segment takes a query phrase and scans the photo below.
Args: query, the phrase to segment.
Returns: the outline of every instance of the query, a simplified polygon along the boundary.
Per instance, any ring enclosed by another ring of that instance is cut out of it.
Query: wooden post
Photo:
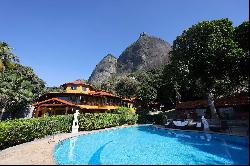
[[[67,116],[68,112],[68,106],[66,106],[66,111],[65,113]]]
[[[34,116],[36,118],[38,118],[38,115],[40,110],[40,106],[39,105],[37,109],[35,109]]]

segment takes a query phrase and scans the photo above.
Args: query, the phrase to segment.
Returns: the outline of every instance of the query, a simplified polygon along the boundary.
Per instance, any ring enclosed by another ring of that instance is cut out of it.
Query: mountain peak
[[[109,58],[116,59],[117,59],[115,56],[109,53],[109,54],[106,55],[103,59]]]
[[[171,45],[162,39],[158,37],[152,36],[144,32],[142,32],[138,40],[125,49],[119,57],[117,61],[117,72],[120,73],[129,73],[137,71],[143,71],[152,69],[157,68],[164,64],[168,62],[169,57],[169,53],[171,49]]]
[[[142,32],[137,40],[125,49],[119,57],[118,59],[111,54],[107,54],[96,66],[89,79],[89,83],[94,84],[101,84],[106,79],[110,76],[114,74],[118,74],[129,73],[139,71],[143,71],[158,68],[163,65],[167,63],[169,58],[169,53],[171,49],[171,45],[160,38],[148,34],[144,32]]]
[[[112,54],[107,54],[96,66],[94,70],[89,78],[88,82],[91,84],[99,84],[99,86],[102,82],[104,80],[113,74],[116,73],[117,60],[116,56],[115,58]]]
[[[141,32],[139,38],[144,37],[148,37],[146,36],[150,37],[149,36],[146,32],[142,32],[142,34]]]

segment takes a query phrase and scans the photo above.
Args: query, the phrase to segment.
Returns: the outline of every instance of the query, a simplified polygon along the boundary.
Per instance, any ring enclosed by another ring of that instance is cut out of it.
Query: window
[[[85,91],[88,89],[86,87],[82,87],[82,90]]]
[[[77,85],[76,87],[75,85],[71,87],[72,90],[76,90],[77,89]]]

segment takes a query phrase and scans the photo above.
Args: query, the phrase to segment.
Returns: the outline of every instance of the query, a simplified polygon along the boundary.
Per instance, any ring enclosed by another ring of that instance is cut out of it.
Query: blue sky
[[[204,20],[211,20],[223,18],[228,18],[233,21],[235,27],[244,21],[249,19],[248,15],[249,11],[249,4],[248,0],[0,0],[1,9],[0,12],[1,17],[0,30],[0,41],[4,41],[14,48],[14,52],[20,59],[22,64],[32,67],[37,75],[47,83],[47,86],[58,86],[66,82],[72,81],[80,78],[87,79],[99,61],[105,56],[110,53],[117,57],[121,54],[124,49],[138,38],[141,32],[146,32],[152,35],[157,36],[170,43],[186,29],[192,25]]]

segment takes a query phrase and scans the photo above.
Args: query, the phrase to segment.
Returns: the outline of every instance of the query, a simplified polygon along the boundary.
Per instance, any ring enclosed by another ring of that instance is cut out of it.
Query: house
[[[32,105],[35,107],[33,115],[35,117],[43,117],[53,115],[73,114],[78,109],[80,113],[95,112],[111,112],[119,107],[124,106],[128,107],[133,110],[133,105],[132,101],[128,99],[124,99],[109,92],[104,90],[99,90],[95,89],[92,85],[86,83],[80,80],[76,80],[76,81],[63,84],[62,86],[65,90],[65,92],[53,92],[45,94],[41,96],[34,100],[36,102]]]
[[[243,94],[238,94],[233,96],[216,99],[214,101],[215,108],[221,119],[240,119],[244,120],[248,119],[249,121],[249,98],[248,94],[245,94],[241,93]],[[212,118],[211,117],[211,115],[207,100],[198,100],[194,101],[191,101],[181,102],[176,105],[176,110],[180,112],[180,116],[187,116],[187,118],[197,119],[202,117],[200,116],[204,116],[208,119]]]

